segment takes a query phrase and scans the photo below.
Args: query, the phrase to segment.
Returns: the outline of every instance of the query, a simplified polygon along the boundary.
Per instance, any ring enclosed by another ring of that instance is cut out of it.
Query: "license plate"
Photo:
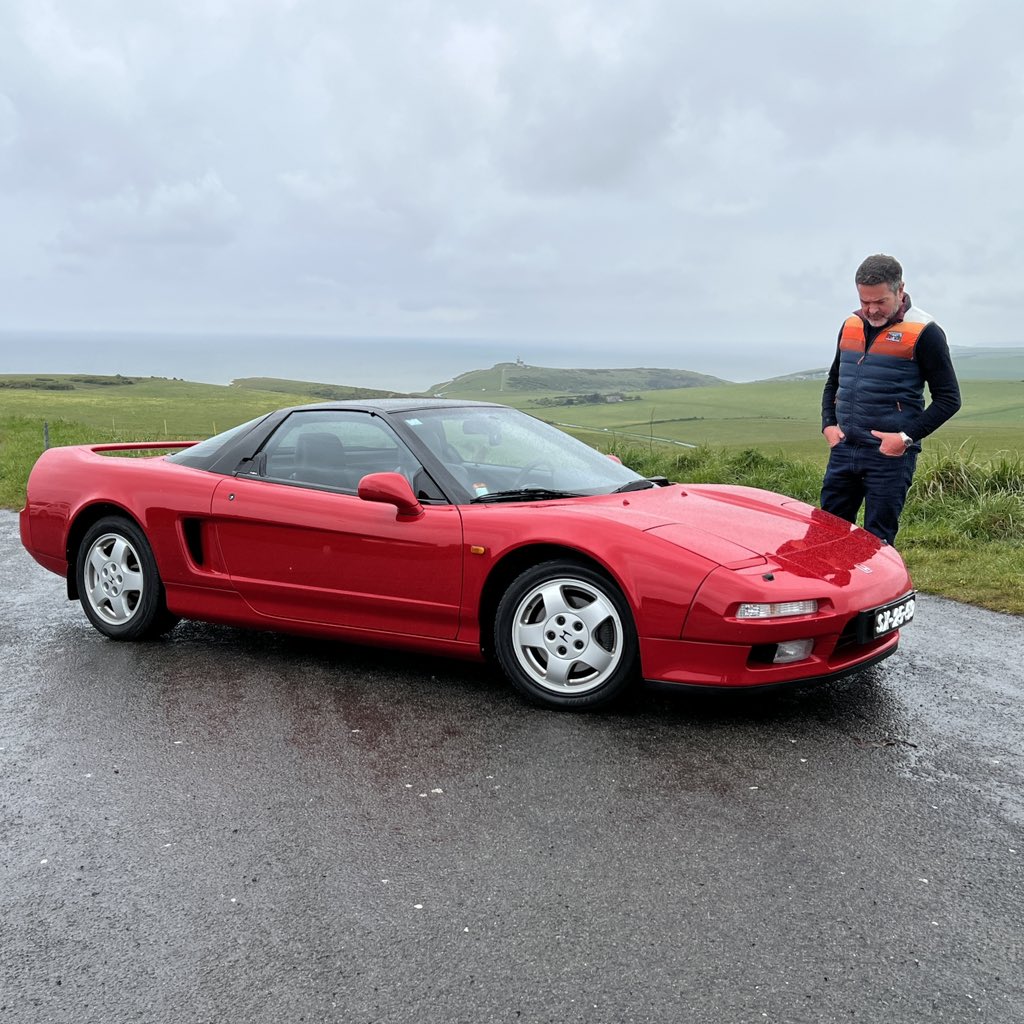
[[[910,623],[914,617],[916,606],[916,592],[898,600],[864,613],[861,618],[863,639],[866,641],[884,636]]]

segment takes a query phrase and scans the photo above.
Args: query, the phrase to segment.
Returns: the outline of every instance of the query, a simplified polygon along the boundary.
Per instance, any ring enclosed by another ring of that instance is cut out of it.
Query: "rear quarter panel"
[[[111,512],[119,511],[137,521],[147,535],[165,583],[193,576],[179,526],[185,516],[208,516],[213,490],[221,476],[167,462],[163,456],[132,458],[99,455],[84,447],[50,449],[42,454],[29,476],[22,532],[26,548],[42,564],[73,561],[75,540],[83,531],[83,525]]]

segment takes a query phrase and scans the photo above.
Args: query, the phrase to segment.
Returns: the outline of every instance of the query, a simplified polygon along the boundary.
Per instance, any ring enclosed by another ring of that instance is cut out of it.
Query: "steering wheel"
[[[531,462],[521,469],[515,478],[512,483],[512,489],[516,489],[524,487],[532,475],[537,472],[542,471],[546,472],[553,477],[554,472],[554,468],[549,459],[539,459]]]

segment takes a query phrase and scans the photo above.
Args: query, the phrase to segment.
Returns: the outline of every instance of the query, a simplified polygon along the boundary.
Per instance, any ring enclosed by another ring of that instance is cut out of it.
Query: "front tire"
[[[495,619],[494,647],[499,663],[515,689],[535,704],[558,709],[594,708],[618,698],[637,679],[638,644],[631,611],[621,591],[601,573],[576,562],[562,559],[545,562],[526,570],[514,580],[499,603]]]
[[[134,522],[119,516],[110,516],[97,521],[86,533],[80,545],[76,565],[77,589],[86,616],[98,631],[113,639],[132,640],[159,636],[173,627],[178,619],[167,611],[163,587],[151,548],[143,532]]]

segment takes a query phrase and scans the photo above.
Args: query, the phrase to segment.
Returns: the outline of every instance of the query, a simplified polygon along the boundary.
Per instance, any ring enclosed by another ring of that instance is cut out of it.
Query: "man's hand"
[[[892,457],[898,457],[903,455],[906,451],[907,447],[899,433],[882,432],[872,430],[871,434],[881,440],[880,449],[882,454]]]
[[[830,448],[833,448],[845,439],[845,434],[838,425],[831,425],[823,428],[823,434],[827,441]]]

